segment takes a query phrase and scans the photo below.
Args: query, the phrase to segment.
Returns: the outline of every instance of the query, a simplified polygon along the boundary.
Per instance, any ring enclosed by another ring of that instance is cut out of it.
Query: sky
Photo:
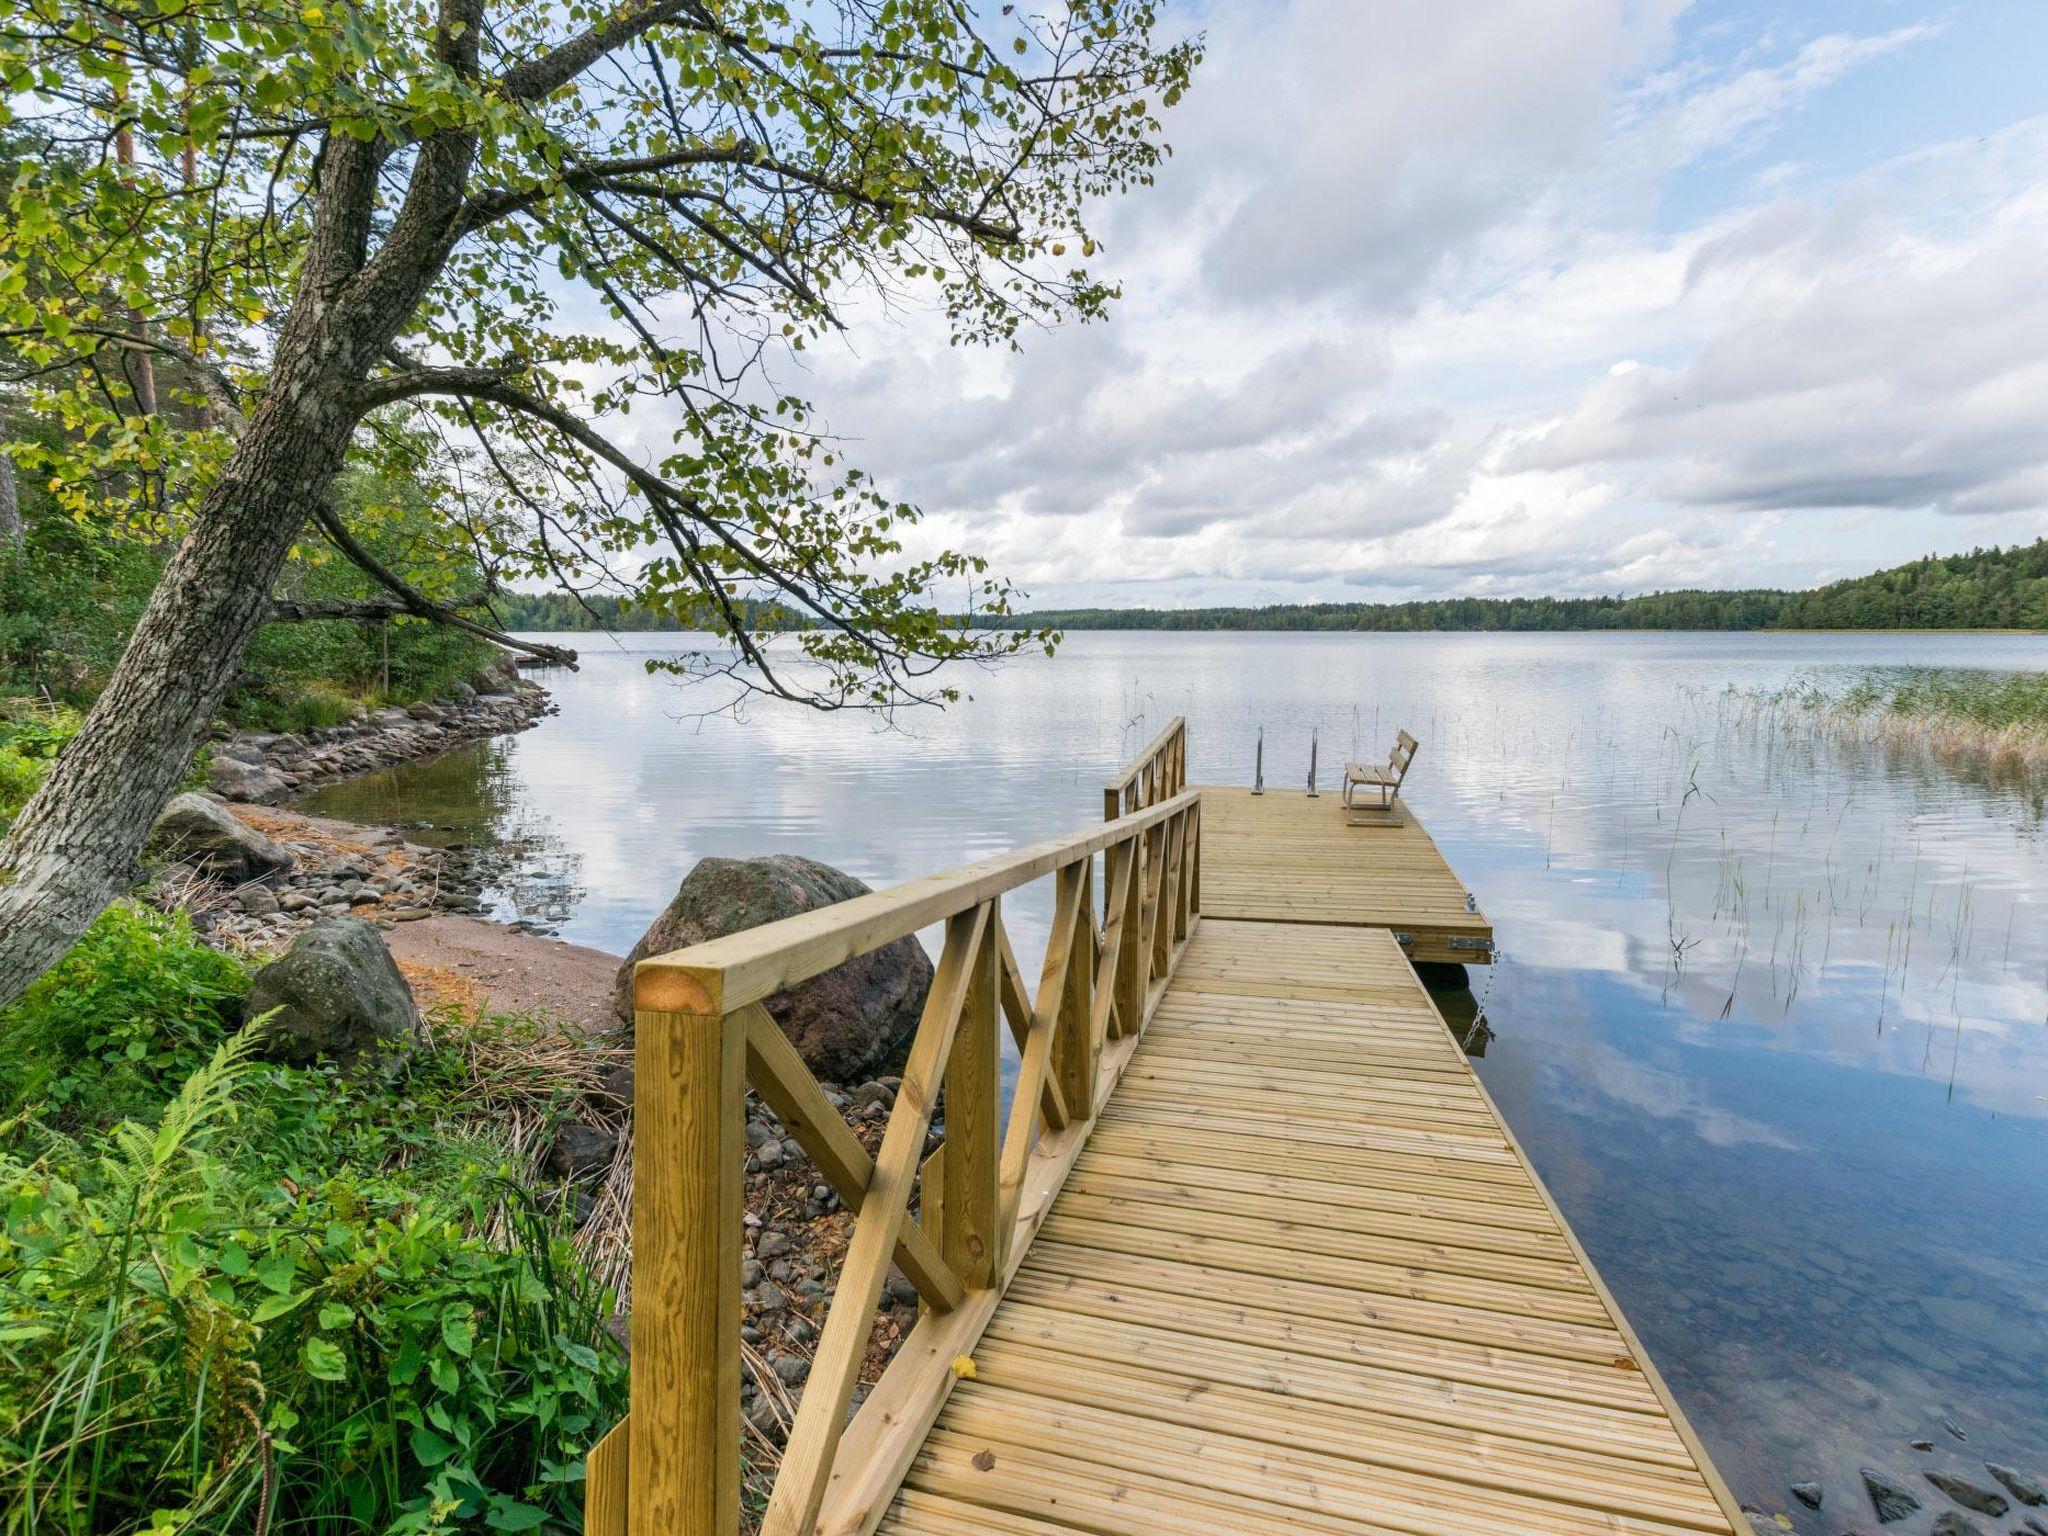
[[[1100,211],[1101,268],[1125,287],[1108,323],[1034,334],[1020,354],[962,353],[916,309],[864,319],[792,379],[887,489],[926,508],[925,538],[985,554],[1040,607],[1339,601],[1817,583],[1915,557],[2048,534],[2048,5],[2035,0],[1714,3],[1659,0],[1218,0],[1169,7],[1167,25],[1205,33],[1209,55],[1166,130],[1175,154],[1157,182]]]

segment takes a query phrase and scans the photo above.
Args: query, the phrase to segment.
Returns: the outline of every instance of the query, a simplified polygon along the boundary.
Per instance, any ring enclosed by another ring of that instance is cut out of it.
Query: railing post
[[[1094,1112],[1093,1095],[1098,1055],[1092,1032],[1094,971],[1096,963],[1092,888],[1093,858],[1081,862],[1075,899],[1077,907],[1053,1044],[1052,1070],[1060,1087],[1070,1124],[1088,1119]]]
[[[631,1368],[626,1527],[635,1536],[738,1536],[740,1511],[740,1282],[744,1160],[745,1028],[740,1018],[636,1009]]]
[[[1000,1136],[998,1094],[1000,1058],[999,1023],[999,906],[992,898],[988,923],[971,961],[966,999],[945,1071],[944,1214],[939,1251],[965,1287],[978,1290],[993,1285],[1003,1266],[998,1190]]]

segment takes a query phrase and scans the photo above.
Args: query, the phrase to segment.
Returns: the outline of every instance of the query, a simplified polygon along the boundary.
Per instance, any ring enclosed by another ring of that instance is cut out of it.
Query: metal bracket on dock
[[[1251,793],[1255,795],[1263,795],[1263,726],[1259,729],[1255,752],[1255,778]]]

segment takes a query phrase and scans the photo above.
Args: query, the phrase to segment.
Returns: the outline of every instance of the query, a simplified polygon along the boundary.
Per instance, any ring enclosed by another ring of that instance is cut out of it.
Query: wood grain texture
[[[1383,930],[1202,918],[1083,1148],[980,1335],[973,1378],[957,1386],[919,1444],[879,1529],[890,1536],[1239,1533],[1271,1531],[1418,1536],[1579,1536],[1734,1536],[1739,1515],[1390,934]]]

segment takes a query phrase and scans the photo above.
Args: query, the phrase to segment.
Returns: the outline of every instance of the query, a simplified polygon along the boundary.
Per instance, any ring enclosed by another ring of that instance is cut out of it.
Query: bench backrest
[[[1419,745],[1416,739],[1404,729],[1398,732],[1397,741],[1389,755],[1389,765],[1395,776],[1395,789],[1403,781]]]

